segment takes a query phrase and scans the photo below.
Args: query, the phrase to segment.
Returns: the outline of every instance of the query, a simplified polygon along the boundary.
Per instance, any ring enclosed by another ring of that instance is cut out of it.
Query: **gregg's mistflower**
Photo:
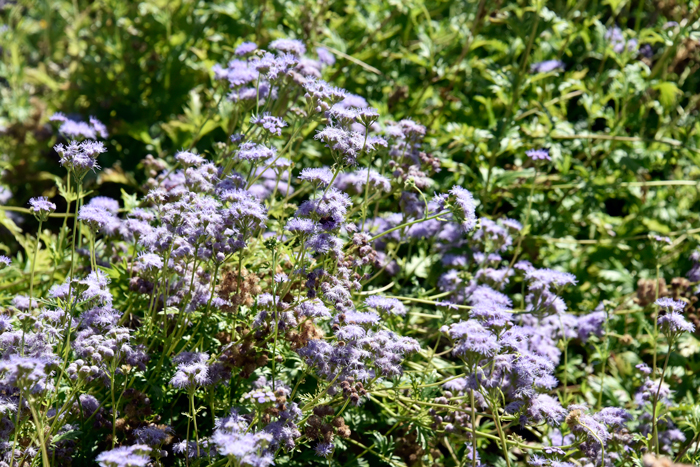
[[[306,47],[301,41],[294,39],[278,39],[269,44],[271,48],[279,51],[289,53],[298,57],[304,55],[306,51]]]
[[[333,174],[330,169],[325,167],[321,168],[304,168],[298,178],[301,180],[310,182],[316,184],[320,186],[327,186],[331,181],[333,177]]]
[[[686,305],[684,301],[677,301],[672,299],[668,297],[663,297],[656,300],[655,304],[660,307],[665,308],[670,311],[674,311],[679,312],[683,311]]]
[[[540,149],[533,149],[526,151],[526,155],[531,159],[535,161],[540,160],[550,160],[551,162],[551,157],[549,153],[549,148],[542,148]]]
[[[205,385],[209,382],[208,373],[208,365],[204,362],[196,361],[192,363],[182,363],[178,365],[177,370],[175,374],[170,381],[170,384],[174,387],[181,389],[187,389]]]
[[[142,268],[148,270],[154,269],[159,270],[163,267],[163,261],[161,257],[155,254],[142,252],[138,257],[138,261]]]
[[[330,457],[333,453],[334,449],[334,443],[322,442],[316,445],[315,450],[317,456],[326,458]]]
[[[272,402],[276,401],[275,393],[268,388],[258,388],[244,394],[241,398],[241,403],[249,400],[256,403],[261,405]]]
[[[56,210],[56,205],[53,203],[48,201],[49,200],[45,197],[42,196],[29,199],[30,210],[35,216],[39,221],[43,222],[47,220],[50,214]]]
[[[394,315],[404,316],[406,313],[406,307],[398,299],[385,297],[378,295],[374,295],[365,299],[365,305],[372,308]]]
[[[255,163],[275,157],[277,152],[277,148],[271,147],[271,148],[261,144],[257,144],[253,142],[246,142],[241,145],[236,157],[239,159],[246,160]]]
[[[254,51],[257,49],[257,45],[253,42],[242,42],[235,50],[235,54],[240,56],[245,55]]]
[[[149,456],[151,449],[149,446],[141,444],[135,444],[137,445],[119,447],[99,454],[96,459],[97,463],[102,467],[146,467],[150,461]]]
[[[333,65],[336,60],[334,55],[327,49],[323,47],[317,47],[316,50],[319,62],[320,62],[324,65]]]
[[[256,116],[255,115],[251,117],[250,122],[252,124],[259,125],[270,133],[275,135],[280,136],[283,128],[287,126],[287,123],[282,119],[278,117],[273,116],[268,112],[262,115]]]
[[[674,310],[658,318],[658,323],[659,327],[665,334],[672,335],[676,335],[685,332],[692,332],[696,329],[693,324],[688,322],[681,314]]]
[[[1,269],[10,265],[12,261],[11,260],[9,257],[2,255],[0,255],[0,269]]]
[[[60,156],[60,164],[71,172],[74,172],[78,179],[81,179],[88,171],[100,168],[96,162],[97,156],[107,151],[103,143],[90,140],[86,140],[80,143],[72,141],[66,146],[59,144],[55,145],[54,149]]]
[[[316,231],[317,225],[313,220],[306,218],[292,217],[294,218],[289,219],[285,227],[285,230],[304,235],[311,235]]]
[[[549,60],[540,62],[531,65],[530,71],[533,73],[547,73],[559,69],[565,69],[565,64],[560,60]]]
[[[188,151],[180,151],[175,154],[175,159],[179,162],[185,167],[198,167],[205,162],[204,158],[196,154],[192,153]]]
[[[78,218],[95,231],[99,230],[107,226],[115,220],[113,215],[105,209],[97,206],[85,205],[80,208]]]
[[[456,185],[448,192],[454,197],[454,203],[458,209],[455,213],[465,230],[468,231],[472,230],[476,224],[475,203],[472,195],[468,190]]]

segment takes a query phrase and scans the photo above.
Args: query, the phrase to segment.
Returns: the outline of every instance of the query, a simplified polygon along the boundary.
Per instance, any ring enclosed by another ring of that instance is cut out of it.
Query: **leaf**
[[[652,88],[659,92],[659,96],[658,100],[665,109],[671,109],[675,103],[677,96],[682,93],[678,88],[675,83],[669,82],[663,82],[661,83],[655,84]]]

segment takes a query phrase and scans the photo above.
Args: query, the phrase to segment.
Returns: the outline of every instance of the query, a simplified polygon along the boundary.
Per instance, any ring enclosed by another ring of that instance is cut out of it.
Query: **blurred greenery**
[[[698,104],[700,98],[698,2],[605,0],[531,1],[370,0],[362,1],[257,1],[167,0],[125,1],[45,0],[2,2],[0,85],[0,162],[7,206],[24,206],[29,197],[44,194],[56,200],[55,175],[64,175],[51,148],[60,139],[48,119],[56,110],[83,119],[92,114],[107,124],[111,136],[101,165],[110,168],[91,180],[91,189],[115,197],[139,191],[145,178],[141,160],[148,154],[169,160],[176,149],[194,146],[204,154],[227,136],[227,105],[217,105],[211,66],[231,59],[235,46],[248,39],[263,45],[278,37],[301,38],[310,50],[321,44],[336,54],[337,62],[326,73],[325,79],[365,97],[385,115],[413,118],[430,127],[429,148],[443,163],[435,188],[461,184],[476,193],[480,215],[524,218],[534,179],[533,228],[524,241],[524,256],[545,266],[561,267],[576,274],[581,284],[571,301],[592,307],[602,298],[615,298],[634,292],[638,278],[655,276],[657,264],[647,237],[652,231],[674,239],[661,261],[662,276],[682,275],[689,267],[687,256],[698,240]],[[0,210],[4,228],[0,241],[10,253],[22,250],[21,234],[12,231],[17,215]],[[549,147],[554,161],[538,172],[524,155],[526,149]],[[562,60],[566,68],[542,73],[531,72],[532,64],[546,60]],[[619,48],[605,33],[617,26],[624,38]]]

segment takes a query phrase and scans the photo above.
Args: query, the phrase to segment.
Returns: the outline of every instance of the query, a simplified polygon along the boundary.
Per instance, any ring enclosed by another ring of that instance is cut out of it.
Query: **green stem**
[[[43,221],[39,221],[39,226],[36,239],[36,243],[33,256],[31,272],[30,279],[30,285],[29,298],[30,308],[31,310],[33,295],[33,291],[34,277],[37,258],[40,242],[40,233],[41,235]]]
[[[655,447],[655,452],[658,457],[660,448],[659,445],[658,432],[656,412],[657,412],[657,406],[660,393],[668,363],[673,343],[673,338],[669,342],[669,347],[667,355],[666,355],[658,387],[652,402],[653,402],[652,409],[652,437]]]

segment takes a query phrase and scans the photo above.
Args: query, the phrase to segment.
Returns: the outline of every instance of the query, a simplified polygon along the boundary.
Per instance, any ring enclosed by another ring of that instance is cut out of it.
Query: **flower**
[[[374,295],[365,299],[365,305],[371,308],[383,311],[390,314],[402,316],[406,314],[406,307],[398,299],[385,297],[380,295]]]
[[[335,56],[327,49],[323,47],[318,47],[314,50],[316,50],[317,55],[320,62],[325,65],[333,65],[335,62]]]
[[[687,322],[685,318],[681,314],[676,311],[671,311],[659,317],[658,322],[659,328],[665,333],[669,335],[676,335],[685,332],[692,332],[695,330],[695,326],[691,323]]]
[[[460,221],[465,231],[470,231],[476,226],[475,203],[472,194],[467,190],[458,186],[454,186],[449,192],[453,197],[457,208],[454,212]]]
[[[150,463],[149,455],[152,449],[148,446],[143,444],[137,444],[132,446],[125,446],[116,448],[109,451],[105,451],[99,454],[96,459],[97,463],[102,467],[145,467]]]
[[[237,47],[236,48],[234,53],[239,56],[248,54],[256,50],[258,45],[253,42],[243,42]]]
[[[277,149],[273,147],[268,147],[262,144],[258,144],[253,142],[246,142],[241,145],[239,150],[236,155],[237,159],[246,160],[255,163],[276,157]]]
[[[56,205],[53,203],[48,201],[49,200],[45,197],[42,196],[29,199],[30,210],[35,216],[39,221],[43,222],[47,220],[50,214],[56,210]]]
[[[547,73],[559,69],[565,69],[565,63],[559,60],[546,60],[548,61],[539,62],[531,65],[530,71],[533,73]]]
[[[0,255],[0,269],[7,267],[11,264],[12,260],[8,257],[4,255]]]
[[[292,39],[278,39],[270,43],[270,47],[281,52],[286,52],[297,56],[301,56],[305,54],[306,48],[302,42],[298,40]]]
[[[331,181],[333,177],[333,174],[330,169],[325,167],[321,168],[304,168],[298,178],[301,180],[310,182],[316,184],[320,186],[327,186]]]
[[[176,160],[186,167],[198,167],[202,165],[206,160],[202,157],[196,154],[192,153],[188,151],[180,151],[176,153],[175,158]]]
[[[549,153],[549,148],[541,148],[539,149],[533,149],[526,151],[526,155],[533,161],[542,160],[550,160],[551,162],[551,157]]]
[[[259,125],[271,134],[276,134],[274,135],[280,136],[283,128],[287,126],[287,123],[282,119],[278,117],[273,116],[268,112],[264,113],[264,114],[256,116],[255,115],[251,117],[250,122],[252,124]]]

